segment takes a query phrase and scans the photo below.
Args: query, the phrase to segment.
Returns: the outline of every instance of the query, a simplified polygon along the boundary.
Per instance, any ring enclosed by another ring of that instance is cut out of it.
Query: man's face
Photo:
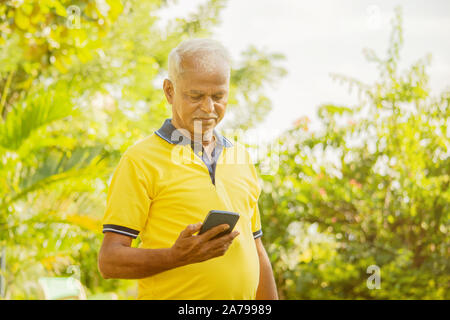
[[[211,134],[215,126],[223,119],[228,101],[229,85],[229,67],[227,63],[221,59],[212,57],[208,58],[206,63],[201,64],[195,57],[183,60],[183,71],[174,84],[169,80],[165,80],[164,85],[164,89],[168,102],[172,104],[172,110],[173,114],[172,121],[175,127],[185,129],[190,132],[192,137],[194,137],[194,130],[202,130],[195,133],[204,135],[208,133]]]

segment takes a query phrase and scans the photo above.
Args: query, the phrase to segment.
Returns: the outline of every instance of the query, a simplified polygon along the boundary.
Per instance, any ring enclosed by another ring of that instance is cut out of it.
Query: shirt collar
[[[186,145],[187,144],[195,145],[196,143],[189,138],[183,135],[179,132],[175,132],[178,130],[171,122],[171,118],[165,120],[163,124],[155,133],[163,139],[168,142],[172,144]],[[213,131],[214,137],[215,135],[217,145],[220,145],[228,148],[234,146],[230,141],[220,134],[219,134],[215,128]]]

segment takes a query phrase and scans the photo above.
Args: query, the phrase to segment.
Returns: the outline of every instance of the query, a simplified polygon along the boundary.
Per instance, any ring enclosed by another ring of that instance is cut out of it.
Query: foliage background
[[[80,266],[81,280],[89,295],[113,291],[122,299],[134,299],[136,289],[133,281],[102,279],[97,269],[97,254],[102,238],[100,222],[103,213],[109,179],[122,153],[137,140],[153,132],[170,113],[161,90],[161,82],[166,73],[168,51],[186,38],[211,36],[210,29],[218,23],[226,1],[209,0],[188,17],[174,19],[165,27],[158,26],[158,10],[172,4],[168,1],[118,0],[92,1],[34,0],[20,2],[11,0],[0,3],[0,246],[5,257],[3,299],[30,299],[43,298],[36,279],[43,276],[69,276],[70,265]],[[262,194],[259,202],[264,226],[263,240],[272,262],[280,296],[284,299],[383,299],[399,298],[449,299],[449,255],[449,91],[434,97],[429,94],[427,71],[429,57],[422,58],[405,71],[397,69],[403,42],[401,14],[400,10],[393,21],[388,53],[381,58],[372,50],[365,51],[368,62],[378,65],[379,79],[370,85],[342,75],[334,76],[360,94],[360,103],[354,106],[322,105],[317,109],[322,129],[310,132],[307,118],[298,119],[294,128],[288,130],[276,140],[280,150],[269,150],[258,165],[261,170],[267,159],[276,157],[279,165],[271,175],[261,174]],[[285,75],[282,53],[263,51],[252,45],[234,63],[230,88],[231,94],[224,128],[248,130],[265,119],[272,105],[263,88]],[[367,282],[369,265],[378,265],[381,271],[381,289],[368,290]],[[72,4],[80,9],[80,15],[69,9]]]

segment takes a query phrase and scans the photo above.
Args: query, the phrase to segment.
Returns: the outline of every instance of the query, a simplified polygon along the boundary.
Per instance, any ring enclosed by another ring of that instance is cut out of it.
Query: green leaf
[[[16,10],[15,13],[14,21],[16,25],[16,26],[25,31],[27,31],[30,24],[29,18],[24,14],[22,10]]]
[[[65,118],[71,114],[73,110],[73,106],[63,91],[56,90],[42,90],[30,96],[24,101],[15,106],[14,110],[8,114],[6,121],[0,124],[0,145],[4,148],[12,150],[17,150],[32,133],[41,127],[49,124],[54,121]]]

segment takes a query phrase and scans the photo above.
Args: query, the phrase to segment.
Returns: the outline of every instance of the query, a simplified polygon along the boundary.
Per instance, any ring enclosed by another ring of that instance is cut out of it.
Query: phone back
[[[199,232],[201,234],[207,231],[216,226],[223,224],[229,224],[230,228],[220,233],[213,238],[212,239],[218,238],[226,234],[230,233],[233,229],[239,218],[239,214],[234,212],[223,211],[211,210],[208,214]]]

